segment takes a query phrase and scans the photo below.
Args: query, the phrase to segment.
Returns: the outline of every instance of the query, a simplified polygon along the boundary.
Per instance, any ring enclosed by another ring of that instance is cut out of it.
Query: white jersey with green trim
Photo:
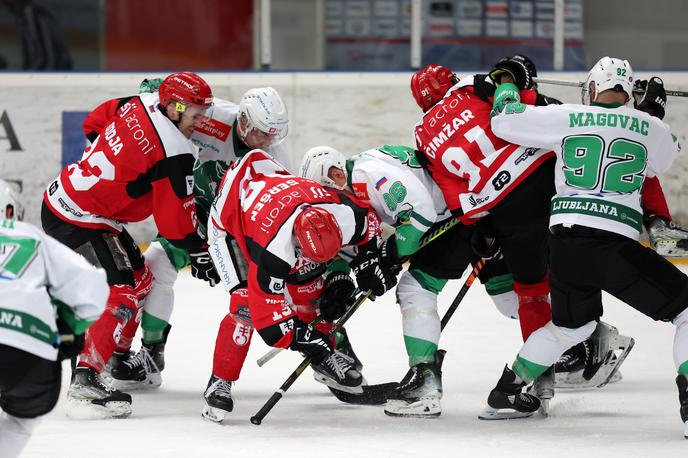
[[[491,120],[493,133],[512,143],[549,149],[556,152],[555,181],[557,194],[552,198],[550,225],[581,225],[617,233],[638,240],[642,225],[641,192],[645,176],[651,177],[668,170],[681,147],[667,125],[660,120],[645,113],[625,106],[613,106],[565,104],[536,107],[516,103],[507,105],[501,114]]]
[[[109,293],[105,271],[94,267],[78,254],[28,223],[0,219],[0,344],[11,346],[49,360],[57,360],[59,340],[56,323],[56,307],[68,307],[75,320],[92,322],[100,316],[104,309]]]
[[[232,131],[238,114],[239,106],[233,102],[215,97],[213,100],[212,119],[194,131],[190,140],[199,148],[198,162],[202,164],[209,161],[221,161],[227,164],[246,153],[236,154]],[[287,169],[292,170],[286,143],[282,142],[264,150]]]
[[[371,149],[354,156],[349,161],[349,174],[350,184],[356,196],[371,206],[384,222],[396,227],[397,240],[403,256],[416,250],[419,239],[435,222],[451,217],[441,191],[426,171],[417,161],[413,148],[402,146],[392,146],[386,145],[375,149]],[[405,242],[409,246],[404,249]]]

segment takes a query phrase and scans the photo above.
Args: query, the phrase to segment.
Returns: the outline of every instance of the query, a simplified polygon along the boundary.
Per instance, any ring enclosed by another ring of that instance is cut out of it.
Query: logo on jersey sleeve
[[[376,182],[375,186],[376,190],[378,190],[379,191],[384,184],[388,181],[386,177],[382,177],[381,179]]]
[[[228,124],[219,121],[215,119],[211,119],[207,122],[203,123],[200,127],[196,129],[196,132],[200,132],[209,136],[216,138],[221,141],[225,141],[228,137],[232,127]]]
[[[367,189],[367,184],[365,183],[352,183],[352,187],[355,195],[358,198],[362,200],[366,200],[366,201],[370,200],[369,197]]]

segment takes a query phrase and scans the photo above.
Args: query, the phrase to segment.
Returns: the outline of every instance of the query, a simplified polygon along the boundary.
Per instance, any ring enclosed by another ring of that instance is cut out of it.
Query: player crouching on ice
[[[688,434],[688,277],[672,264],[653,251],[638,243],[642,222],[640,194],[646,176],[654,176],[665,171],[670,167],[680,148],[669,127],[657,118],[625,106],[632,97],[633,73],[627,61],[605,56],[591,69],[583,88],[583,101],[590,106],[569,104],[544,107],[531,107],[520,103],[516,87],[502,84],[495,95],[495,112],[500,113],[490,121],[495,134],[513,143],[551,149],[556,153],[555,179],[556,195],[552,200],[550,224],[552,235],[549,241],[550,256],[552,321],[533,333],[523,345],[511,369],[506,366],[501,378],[488,397],[488,410],[493,417],[523,416],[537,409],[539,402],[536,397],[521,392],[522,387],[556,362],[567,347],[580,343],[592,333],[603,311],[600,293],[604,290],[655,320],[670,321],[675,325],[674,360],[678,373],[676,381],[679,390],[680,412]]]
[[[370,208],[357,205],[327,190],[317,183],[291,174],[268,154],[260,150],[253,150],[232,165],[225,175],[211,210],[208,226],[209,250],[224,287],[231,293],[230,311],[221,324],[216,343],[212,375],[205,393],[206,406],[202,416],[213,421],[221,421],[232,409],[231,384],[238,379],[246,356],[254,327],[268,345],[298,351],[311,357],[316,380],[342,391],[362,394],[363,377],[355,367],[355,359],[333,349],[335,339],[325,333],[332,325],[323,323],[313,326],[308,323],[316,317],[318,297],[333,290],[323,277],[325,264],[337,255],[344,245],[357,245],[358,253],[351,263],[359,289],[380,296],[396,284],[396,277],[382,271],[378,245],[381,233],[379,219]],[[346,281],[346,298],[354,290],[350,280],[335,276],[338,288]],[[333,319],[329,310],[321,310],[324,317]]]

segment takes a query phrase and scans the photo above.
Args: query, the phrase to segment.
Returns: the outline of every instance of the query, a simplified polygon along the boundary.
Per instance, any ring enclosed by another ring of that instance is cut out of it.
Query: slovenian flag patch
[[[375,184],[375,188],[378,190],[387,182],[387,178],[385,177],[383,177]]]

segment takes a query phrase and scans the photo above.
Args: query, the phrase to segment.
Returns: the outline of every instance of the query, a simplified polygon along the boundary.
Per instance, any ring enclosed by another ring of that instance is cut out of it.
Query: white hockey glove
[[[658,254],[665,257],[688,257],[688,231],[686,231],[669,220],[652,214],[649,218],[647,226],[649,241]]]

